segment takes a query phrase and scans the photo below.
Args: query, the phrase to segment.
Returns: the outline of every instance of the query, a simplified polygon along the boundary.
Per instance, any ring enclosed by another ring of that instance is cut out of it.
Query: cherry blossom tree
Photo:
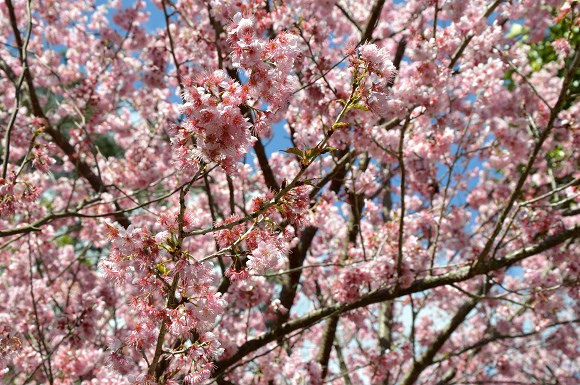
[[[1,0],[0,5],[0,159],[0,379],[6,384],[388,384],[577,384],[580,379],[579,333],[580,141],[580,20],[577,0],[136,0]]]

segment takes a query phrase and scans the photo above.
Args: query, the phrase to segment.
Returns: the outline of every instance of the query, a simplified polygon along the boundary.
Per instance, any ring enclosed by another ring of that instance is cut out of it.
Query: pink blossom
[[[5,0],[0,7],[0,215],[0,375],[2,383],[110,385],[247,384],[536,383],[576,384],[578,375],[578,310],[580,263],[577,250],[580,104],[576,101],[578,47],[572,44],[577,23],[577,1],[543,0],[502,1],[476,0],[339,1],[335,0],[87,1]]]

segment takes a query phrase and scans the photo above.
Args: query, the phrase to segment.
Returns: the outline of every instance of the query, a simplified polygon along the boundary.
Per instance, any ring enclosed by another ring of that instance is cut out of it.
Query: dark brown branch
[[[282,306],[289,310],[280,315],[276,324],[281,325],[289,319],[290,313],[290,309],[292,308],[302,273],[302,269],[298,269],[303,265],[307,253],[318,230],[318,228],[313,226],[307,226],[302,232],[298,243],[290,252],[288,256],[289,264],[289,268],[294,270],[285,278],[282,290],[279,298]]]
[[[354,20],[354,19],[344,7],[337,2],[335,5],[341,12],[353,25],[358,31],[362,33],[363,31],[362,29],[356,20]]]
[[[170,17],[167,12],[166,4],[167,0],[162,0],[162,6],[165,20],[166,32],[169,40],[170,48],[170,53],[172,57],[174,64],[176,68],[176,75],[180,91],[183,90],[183,84],[180,72],[180,65],[175,55],[174,43],[170,28]]]
[[[531,332],[515,334],[498,334],[493,329],[490,336],[483,338],[477,342],[462,349],[457,351],[452,352],[451,354],[447,354],[443,357],[436,357],[433,362],[437,363],[443,361],[452,357],[463,355],[467,352],[474,350],[478,350],[488,344],[498,341],[506,339],[515,339],[524,338],[539,334],[550,328],[563,325],[570,324],[575,324],[580,322],[577,318],[576,320],[562,321],[553,323],[542,328]]]
[[[27,32],[23,46],[19,53],[20,60],[23,66],[22,71],[15,85],[15,97],[13,111],[10,117],[9,123],[5,135],[2,171],[2,178],[6,178],[10,152],[10,143],[11,133],[14,126],[19,109],[20,103],[20,93],[25,75],[28,71],[27,59],[27,49],[30,39],[32,28],[31,3],[30,5],[30,0],[27,3],[28,25]]]
[[[398,150],[398,156],[399,166],[401,174],[401,180],[400,184],[401,196],[399,224],[398,239],[398,255],[396,268],[398,278],[400,278],[402,274],[403,247],[404,237],[404,228],[405,206],[405,192],[406,172],[405,168],[403,152],[404,138],[405,131],[408,125],[409,121],[407,118],[406,124],[401,128]]]
[[[471,311],[476,307],[480,300],[481,299],[477,298],[471,298],[462,305],[455,314],[445,329],[438,334],[434,342],[428,346],[426,350],[419,359],[414,361],[411,367],[401,382],[402,385],[412,385],[417,380],[424,369],[431,365],[435,356],[452,334],[463,322]],[[485,294],[489,289],[489,285],[483,284],[479,291],[479,294]]]
[[[314,311],[307,315],[285,323],[276,329],[265,333],[258,337],[248,341],[239,347],[236,353],[230,357],[217,362],[214,376],[220,376],[231,366],[243,358],[273,341],[296,330],[309,327],[326,318],[335,314],[341,314],[349,311],[414,293],[421,292],[438,287],[467,280],[479,275],[483,275],[493,271],[509,267],[522,260],[538,254],[555,247],[568,240],[580,237],[580,225],[547,238],[543,242],[514,251],[501,259],[489,261],[474,269],[467,266],[438,276],[429,276],[416,280],[408,287],[404,288],[392,286],[376,290],[349,304],[336,304]]]
[[[307,254],[318,228],[313,226],[307,226],[302,232],[299,243],[292,249],[289,255],[289,268],[292,271],[286,278],[279,298],[282,304],[288,311],[280,316],[276,324],[278,326],[289,320],[290,310],[294,301],[302,273],[302,267]],[[333,176],[329,189],[336,194],[339,192],[344,183],[344,178],[346,174],[347,170],[346,166],[347,162],[339,162],[338,169],[333,170],[332,174]],[[348,152],[344,151],[343,155],[341,151],[341,161],[344,159],[349,160]]]
[[[322,345],[319,353],[318,360],[322,368],[321,377],[324,381],[328,373],[328,364],[335,337],[337,327],[339,319],[339,316],[332,316],[327,322],[326,328],[325,328],[322,340]]]
[[[406,39],[403,37],[398,43],[393,64],[397,71],[400,69],[400,65],[403,58],[407,43]],[[396,78],[394,76],[389,79],[389,80],[386,87],[391,88],[393,86]]]
[[[188,182],[161,196],[125,209],[115,210],[117,211],[94,214],[90,214],[80,213],[79,210],[85,209],[89,208],[91,204],[100,200],[98,197],[83,201],[75,208],[75,211],[65,210],[50,214],[37,220],[29,225],[25,225],[10,229],[0,230],[0,238],[18,234],[23,234],[41,230],[40,226],[50,223],[58,219],[70,217],[85,218],[98,218],[114,216],[125,215],[130,212],[140,209],[170,197],[187,184],[190,184]]]
[[[279,191],[279,186],[273,172],[268,161],[268,158],[266,154],[265,149],[262,142],[260,138],[258,137],[253,147],[265,180],[267,187],[273,191]]]
[[[348,193],[351,207],[351,215],[348,224],[348,234],[345,242],[342,260],[346,259],[349,244],[356,244],[357,238],[359,231],[362,212],[364,205],[364,197],[354,191]],[[319,356],[319,362],[322,368],[322,379],[325,378],[328,372],[328,363],[333,344],[335,340],[336,331],[339,319],[339,315],[335,315],[329,319],[323,337],[323,341]],[[363,172],[367,169],[369,162],[368,156],[364,157],[359,171]],[[336,350],[338,356],[341,352],[339,353],[340,346],[336,345]],[[344,361],[340,364],[345,366]]]
[[[368,19],[361,37],[360,42],[363,43],[372,40],[372,35],[375,29],[378,24],[380,17],[385,1],[386,0],[377,0],[372,9],[370,15]]]
[[[436,40],[436,34],[438,21],[438,17],[439,7],[438,0],[435,1],[434,10],[433,29],[433,39]]]
[[[235,193],[233,181],[229,173],[226,177],[229,193],[229,202],[230,214],[233,215],[235,214]]]
[[[339,362],[339,366],[341,370],[345,385],[352,385],[352,381],[349,375],[350,371],[346,364],[343,353],[342,352],[342,348],[339,343],[338,338],[335,338],[335,351]]]
[[[158,336],[155,349],[154,356],[148,369],[148,374],[151,375],[155,374],[156,378],[160,378],[163,373],[157,370],[157,366],[161,357],[163,350],[163,345],[167,331],[167,325],[164,319],[161,324],[160,330]],[[174,308],[174,301],[175,294],[179,280],[179,272],[174,277],[169,291],[167,295],[167,302],[166,306],[170,309]]]

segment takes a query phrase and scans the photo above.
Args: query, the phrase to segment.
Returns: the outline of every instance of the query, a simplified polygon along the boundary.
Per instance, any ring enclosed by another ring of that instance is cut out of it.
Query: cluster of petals
[[[0,178],[0,215],[7,216],[11,215],[35,201],[39,195],[39,189],[34,185],[25,181],[21,180],[17,182],[16,181],[15,175],[10,175],[5,178]]]
[[[128,304],[135,313],[138,320],[130,329],[125,340],[112,349],[111,362],[118,372],[122,374],[128,348],[141,350],[149,346],[154,346],[160,322],[165,323],[168,332],[177,339],[197,335],[197,339],[187,352],[197,365],[189,374],[204,379],[211,373],[207,368],[222,352],[218,338],[211,332],[215,321],[223,312],[226,306],[224,299],[212,289],[215,279],[210,264],[190,260],[187,254],[180,254],[176,262],[167,265],[162,261],[169,259],[168,250],[172,237],[167,235],[167,230],[154,235],[146,228],[132,228],[124,229],[114,224],[107,224],[107,230],[112,246],[109,256],[101,262],[101,268],[107,277],[118,284],[129,283],[138,287],[141,293],[131,297]],[[161,279],[170,281],[177,280],[173,301],[169,306],[163,299],[168,289],[162,283]]]
[[[172,140],[180,165],[187,166],[200,160],[207,163],[214,162],[219,164],[226,170],[233,170],[237,162],[253,143],[254,139],[250,132],[250,124],[241,112],[239,106],[247,102],[248,92],[248,87],[240,84],[229,78],[223,70],[217,70],[212,73],[206,74],[196,79],[190,78],[186,79],[182,93],[184,102],[179,109],[186,119],[184,124],[173,128]]]
[[[256,30],[255,21],[252,17],[245,17],[239,12],[234,18],[228,29],[228,39],[233,48],[232,59],[234,67],[244,70],[248,77],[247,83],[252,97],[258,107],[261,100],[267,104],[269,111],[273,111],[273,115],[258,116],[259,119],[267,121],[256,122],[259,131],[261,126],[266,126],[276,117],[285,111],[290,101],[294,85],[290,73],[300,52],[297,36],[289,32],[281,32],[275,38],[268,40],[260,39]]]
[[[397,73],[397,71],[390,59],[391,55],[385,48],[380,48],[375,44],[364,44],[359,48],[358,57],[352,60],[352,65],[356,66],[358,70],[367,72],[363,76],[364,87],[361,88],[364,102],[368,108],[379,116],[383,116],[388,113],[390,94],[388,87],[395,77]]]

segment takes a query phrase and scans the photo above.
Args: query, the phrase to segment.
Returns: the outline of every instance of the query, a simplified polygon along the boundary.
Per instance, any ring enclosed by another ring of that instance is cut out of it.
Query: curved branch
[[[231,366],[243,358],[273,341],[296,330],[309,327],[330,316],[344,313],[349,311],[414,293],[423,291],[450,284],[467,280],[479,275],[483,275],[496,270],[509,267],[520,261],[538,254],[555,247],[568,240],[580,237],[580,224],[558,234],[546,238],[543,242],[517,250],[500,259],[488,261],[477,268],[464,267],[438,276],[428,276],[424,278],[415,280],[409,287],[403,288],[396,286],[392,286],[374,291],[349,304],[336,304],[317,310],[297,319],[287,322],[277,329],[267,332],[256,338],[248,341],[239,347],[236,353],[230,357],[217,362],[214,377],[221,376]]]

